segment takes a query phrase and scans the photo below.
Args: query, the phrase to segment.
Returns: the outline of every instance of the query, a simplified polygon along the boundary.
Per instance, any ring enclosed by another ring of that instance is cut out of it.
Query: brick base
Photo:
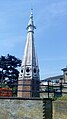
[[[39,91],[39,85],[38,81],[34,80],[30,80],[28,79],[26,80],[18,80],[18,86],[17,97],[22,97],[26,98],[31,97],[39,97],[40,95],[38,94],[40,93],[36,91]]]
[[[20,97],[31,97],[31,91],[30,93],[31,89],[31,80],[18,80],[18,89],[17,96]]]

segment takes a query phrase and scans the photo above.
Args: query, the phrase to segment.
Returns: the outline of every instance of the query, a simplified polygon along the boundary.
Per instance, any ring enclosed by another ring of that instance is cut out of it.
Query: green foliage
[[[14,88],[14,86],[16,91],[17,89],[17,83],[19,72],[17,68],[21,66],[21,60],[17,58],[14,56],[8,54],[7,56],[1,56],[0,59],[0,87],[4,87],[9,86],[10,88]],[[17,92],[15,91],[14,91],[15,93]],[[6,84],[7,84],[7,85],[6,86]]]
[[[4,87],[8,88],[8,85],[4,83],[0,83],[0,87],[4,88]]]

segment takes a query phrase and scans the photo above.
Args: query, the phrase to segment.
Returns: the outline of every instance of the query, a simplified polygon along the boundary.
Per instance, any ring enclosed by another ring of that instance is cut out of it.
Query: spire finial
[[[34,29],[36,29],[35,25],[34,27],[33,18],[33,9],[31,9],[30,19],[27,27],[28,32],[33,32],[34,34]]]
[[[33,16],[33,9],[31,9],[31,13]]]
[[[33,8],[31,8],[31,12],[33,13]]]
[[[33,9],[31,9],[31,12],[30,17],[33,21]]]

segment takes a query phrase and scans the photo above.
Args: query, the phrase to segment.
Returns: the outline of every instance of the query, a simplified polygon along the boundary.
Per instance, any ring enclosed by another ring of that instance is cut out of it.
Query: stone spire
[[[24,80],[22,81],[26,80],[26,81],[30,80],[34,82],[35,79],[35,82],[39,81],[39,71],[38,62],[35,49],[34,42],[34,29],[36,29],[35,25],[34,27],[33,18],[33,14],[31,9],[31,12],[30,17],[28,25],[26,29],[27,29],[27,38],[25,48],[23,57],[22,61],[21,68],[19,76],[19,79],[17,80]],[[36,87],[37,86],[33,87],[36,88]]]

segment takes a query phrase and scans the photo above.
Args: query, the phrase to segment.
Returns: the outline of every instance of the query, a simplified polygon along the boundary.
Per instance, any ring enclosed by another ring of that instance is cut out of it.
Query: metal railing
[[[40,97],[46,98],[50,98],[62,96],[62,95],[67,94],[67,84],[65,84],[61,81],[60,83],[54,84],[52,84],[49,80],[47,84],[48,85],[44,85],[40,83],[38,86],[38,87],[37,89],[37,84],[20,84],[14,83],[16,84],[10,84],[10,87],[6,85],[7,86],[3,86],[3,83],[2,86],[4,87],[0,87],[0,97],[4,97],[2,96],[7,97],[17,97],[17,91],[21,92],[25,92],[38,93],[40,94]],[[25,88],[22,90],[18,89],[18,86],[22,86]],[[29,87],[31,88],[29,89],[24,89],[28,87]],[[34,89],[32,89],[33,86]]]

